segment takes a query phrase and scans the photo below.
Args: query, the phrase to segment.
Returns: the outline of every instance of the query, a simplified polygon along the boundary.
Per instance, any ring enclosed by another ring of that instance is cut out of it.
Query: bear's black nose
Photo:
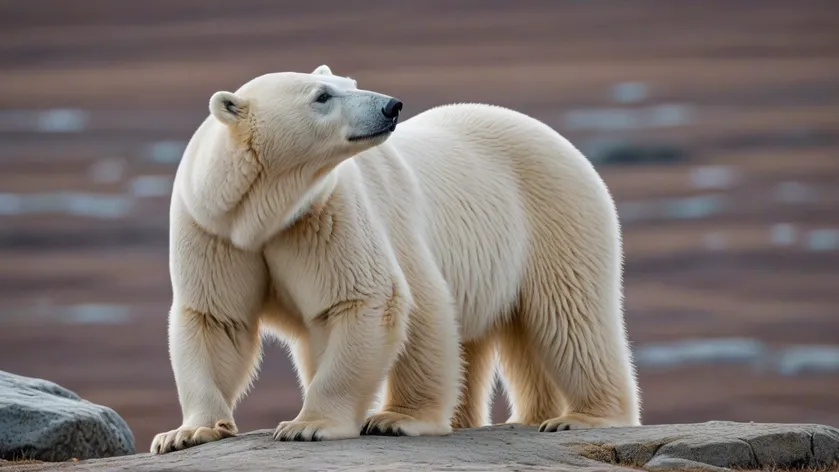
[[[402,109],[403,105],[401,101],[391,98],[382,110],[384,116],[389,119],[393,119],[398,118],[399,114]]]

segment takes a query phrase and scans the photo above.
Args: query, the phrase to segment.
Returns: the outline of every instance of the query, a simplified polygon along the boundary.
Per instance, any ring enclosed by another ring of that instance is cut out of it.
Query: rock
[[[775,467],[775,471],[804,467],[839,467],[839,429],[823,425],[764,424],[720,422],[698,424],[666,425],[540,433],[533,427],[502,425],[458,431],[448,437],[366,437],[350,440],[307,443],[272,441],[270,430],[257,431],[178,452],[155,456],[144,453],[128,457],[90,460],[75,463],[6,465],[10,471],[50,470],[70,468],[74,471],[95,471],[116,470],[149,471],[167,470],[218,471],[328,470],[333,471],[420,471],[437,470],[482,471],[512,470],[525,471],[559,470],[580,471],[656,471],[673,470],[717,472],[732,467],[750,470]]]
[[[746,442],[738,438],[716,437],[712,438],[694,438],[677,440],[663,445],[657,452],[657,456],[689,460],[719,467],[726,467],[749,468],[755,464],[750,445]]]
[[[44,461],[64,461],[75,458],[86,459],[127,455],[135,453],[134,436],[126,423],[114,410],[84,400],[74,393],[48,381],[26,377],[0,371],[0,459],[12,460],[33,459]]]
[[[709,466],[704,470],[716,470],[711,467],[751,469],[767,467],[790,468],[833,466],[839,462],[839,430],[833,427],[818,425],[737,423],[736,422],[714,421],[700,424],[646,426],[634,429],[633,434],[599,439],[593,436],[594,430],[579,433],[576,440],[586,447],[596,444],[603,448],[613,451],[613,462],[638,467],[658,466],[665,460],[689,461]],[[615,433],[619,430],[627,431],[629,428],[616,428]],[[650,448],[654,448],[654,454],[649,454]]]
[[[728,468],[723,468],[697,462],[691,460],[674,458],[663,456],[655,456],[657,457],[645,464],[644,469],[650,472],[684,471],[695,472],[727,472],[733,470]]]

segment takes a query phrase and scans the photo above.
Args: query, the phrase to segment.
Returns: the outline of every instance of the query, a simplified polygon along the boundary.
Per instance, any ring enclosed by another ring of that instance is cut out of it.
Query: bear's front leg
[[[267,270],[260,254],[240,251],[228,243],[204,232],[187,221],[176,219],[174,223],[170,266],[174,297],[169,317],[169,351],[183,417],[179,428],[156,435],[151,445],[151,454],[166,453],[233,436],[237,431],[232,412],[235,404],[248,388],[260,355],[259,324],[258,317],[263,307],[267,284]]]
[[[282,441],[311,441],[345,439],[359,436],[362,423],[380,385],[397,356],[405,338],[406,320],[410,306],[409,298],[395,290],[391,296],[374,299],[347,300],[336,304],[310,323],[310,348],[317,364],[316,371],[307,389],[301,411],[294,420],[281,422],[274,432],[274,439]]]
[[[454,305],[444,279],[433,268],[424,266],[422,259],[406,265],[412,285],[412,294],[415,304],[409,318],[408,337],[405,348],[388,375],[382,409],[368,418],[361,433],[368,435],[418,436],[423,435],[435,436],[451,434],[451,423],[461,389],[463,371]],[[480,405],[466,405],[470,409],[480,409]],[[479,398],[473,398],[472,402],[479,402]]]
[[[259,353],[258,334],[255,323],[251,325],[217,318],[213,313],[199,311],[185,306],[173,306],[170,315],[170,346],[172,364],[183,415],[182,425],[178,428],[155,436],[151,446],[151,454],[171,452],[233,436],[237,431],[232,412],[233,403],[244,389]]]

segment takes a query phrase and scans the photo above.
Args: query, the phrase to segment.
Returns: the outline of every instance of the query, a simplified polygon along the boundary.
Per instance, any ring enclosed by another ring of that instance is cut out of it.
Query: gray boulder
[[[64,461],[75,458],[82,460],[86,459],[119,456],[135,453],[134,436],[127,424],[114,410],[84,400],[74,393],[54,383],[39,379],[26,377],[0,371],[0,459],[11,460],[31,459],[43,461]]]

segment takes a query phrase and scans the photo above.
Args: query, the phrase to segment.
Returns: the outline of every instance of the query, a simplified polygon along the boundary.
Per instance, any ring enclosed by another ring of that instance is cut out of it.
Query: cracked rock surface
[[[822,425],[715,422],[695,424],[664,425],[541,433],[533,427],[505,425],[458,431],[447,437],[364,437],[357,439],[308,443],[272,441],[270,430],[263,430],[173,453],[157,456],[146,454],[68,463],[7,465],[9,471],[52,470],[97,471],[120,470],[143,471],[175,470],[194,471],[221,471],[238,470],[269,471],[319,470],[338,471],[490,471],[505,470],[538,471],[548,470],[593,471],[671,470],[712,471],[774,467],[778,470],[806,467],[839,467],[839,429]]]

